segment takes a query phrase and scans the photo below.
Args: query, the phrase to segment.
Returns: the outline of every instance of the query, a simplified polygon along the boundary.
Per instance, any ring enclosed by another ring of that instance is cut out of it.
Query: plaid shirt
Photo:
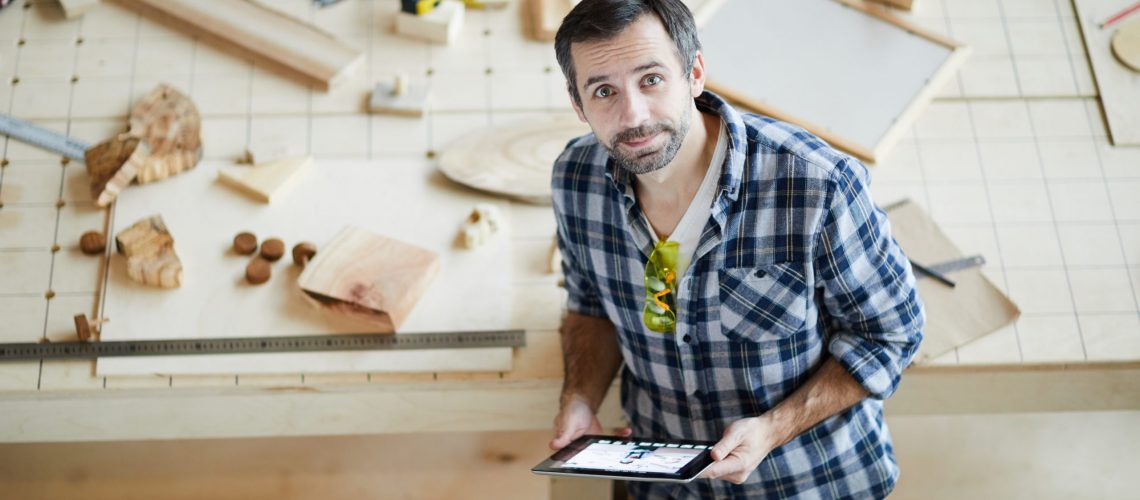
[[[892,490],[898,475],[881,401],[893,393],[921,341],[924,313],[907,259],[891,236],[889,222],[868,196],[868,170],[860,163],[799,128],[761,116],[740,113],[708,91],[696,100],[700,111],[721,116],[730,139],[713,208],[689,268],[677,283],[675,334],[656,333],[643,326],[644,269],[654,241],[636,200],[630,176],[617,167],[592,133],[572,141],[556,162],[553,177],[553,196],[569,311],[608,319],[615,325],[625,365],[622,375],[622,403],[637,436],[717,441],[731,422],[767,412],[803,384],[829,354],[840,362],[872,396],[811,428],[767,456],[744,485],[702,479],[689,484],[629,483],[636,498],[882,498]]]

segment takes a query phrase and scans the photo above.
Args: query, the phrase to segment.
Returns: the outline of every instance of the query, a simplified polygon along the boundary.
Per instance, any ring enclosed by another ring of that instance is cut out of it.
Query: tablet
[[[640,481],[673,482],[690,482],[714,462],[710,453],[715,442],[670,440],[666,441],[608,436],[587,435],[579,438],[541,463],[532,468],[532,472],[539,474],[560,475]]]

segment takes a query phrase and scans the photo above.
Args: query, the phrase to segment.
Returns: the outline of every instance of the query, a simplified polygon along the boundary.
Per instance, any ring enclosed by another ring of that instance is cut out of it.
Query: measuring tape
[[[462,348],[525,347],[525,332],[521,330],[401,334],[349,334],[273,337],[218,338],[198,339],[39,343],[18,343],[0,344],[0,361],[21,361],[41,359],[87,359],[109,357],[259,353],[332,351],[449,349]]]
[[[4,135],[53,152],[80,162],[84,162],[84,153],[91,146],[84,142],[6,114],[0,113],[0,134]]]

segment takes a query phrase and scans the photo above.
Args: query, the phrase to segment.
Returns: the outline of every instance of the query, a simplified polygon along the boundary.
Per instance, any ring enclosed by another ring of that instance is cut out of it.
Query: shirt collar
[[[726,154],[718,189],[718,200],[721,194],[734,201],[738,195],[744,168],[747,144],[743,120],[740,114],[717,94],[707,90],[695,99],[698,112],[718,115],[724,123],[728,139]],[[636,202],[631,174],[617,166],[612,157],[607,156],[605,174],[617,191],[625,197],[628,209]]]

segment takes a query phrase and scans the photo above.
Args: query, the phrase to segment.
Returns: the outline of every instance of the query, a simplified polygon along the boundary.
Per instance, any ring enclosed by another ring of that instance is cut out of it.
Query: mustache
[[[662,132],[676,132],[673,128],[664,123],[658,123],[651,125],[643,125],[636,127],[627,129],[620,132],[614,136],[614,145],[626,142],[639,140],[656,134]]]

